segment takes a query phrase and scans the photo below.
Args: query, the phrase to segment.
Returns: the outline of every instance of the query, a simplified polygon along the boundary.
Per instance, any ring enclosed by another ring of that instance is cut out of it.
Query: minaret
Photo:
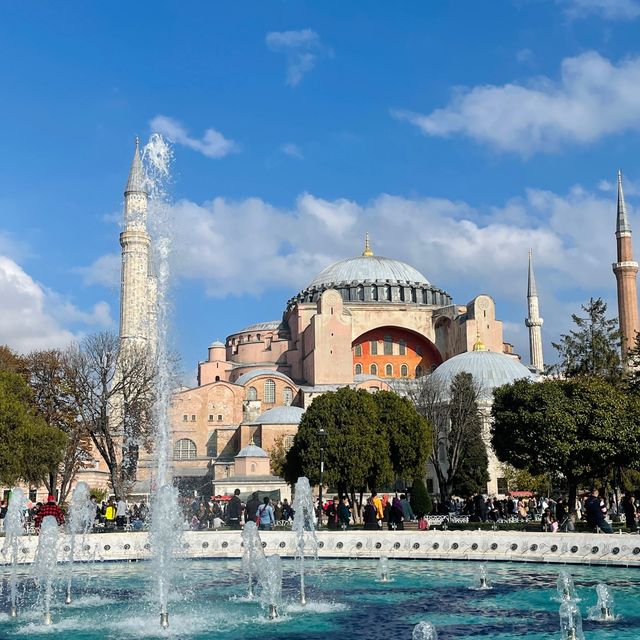
[[[132,163],[124,193],[124,231],[119,235],[122,253],[120,328],[120,338],[123,345],[130,341],[144,344],[155,330],[150,325],[150,302],[149,297],[150,289],[149,266],[150,237],[147,232],[146,221],[148,198],[145,183],[145,176],[140,157],[138,137],[136,140],[136,146]]]
[[[530,356],[530,363],[537,371],[544,371],[543,355],[541,328],[543,324],[543,320],[539,314],[539,305],[537,289],[533,267],[532,256],[532,251],[530,248],[529,252],[528,275],[528,289],[527,293],[528,307],[528,316],[525,320],[525,324],[529,330]]]
[[[616,229],[617,249],[617,262],[612,265],[617,281],[617,289],[619,324],[621,335],[621,353],[624,367],[626,368],[626,353],[634,346],[636,334],[640,328],[638,322],[637,274],[638,270],[638,263],[633,260],[633,252],[631,230],[626,210],[622,185],[622,175],[618,170],[617,219]]]

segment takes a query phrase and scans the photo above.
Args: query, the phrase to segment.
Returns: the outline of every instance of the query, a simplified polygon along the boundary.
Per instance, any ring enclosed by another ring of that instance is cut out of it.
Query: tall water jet
[[[40,594],[43,610],[43,625],[51,625],[51,605],[53,590],[53,579],[57,562],[58,530],[58,524],[55,516],[45,516],[42,521],[38,541],[38,546],[32,568]]]
[[[557,581],[557,587],[558,599],[561,601],[571,601],[576,600],[576,594],[574,582],[572,576],[568,572],[563,570],[559,573]]]
[[[152,502],[150,538],[160,614],[160,625],[164,628],[169,626],[168,603],[173,574],[173,558],[178,546],[181,521],[177,489],[172,486],[171,459],[171,431],[169,411],[174,384],[172,363],[168,341],[168,300],[170,271],[171,235],[167,192],[165,186],[168,182],[172,155],[171,148],[159,134],[153,133],[143,150],[143,159],[149,196],[150,225],[152,232],[152,252],[157,281],[155,354],[157,371],[157,380],[154,410],[154,426],[156,466],[155,484],[159,487]]]
[[[8,506],[4,522],[5,534],[5,540],[2,549],[3,556],[10,552],[11,556],[10,597],[10,617],[17,617],[17,572],[19,539],[24,534],[24,515],[26,507],[26,502],[24,493],[22,489],[15,487],[11,492]]]
[[[297,538],[296,547],[296,557],[298,564],[300,579],[300,604],[306,605],[305,580],[305,551],[307,543],[307,538],[311,545],[311,550],[317,558],[318,543],[315,530],[314,517],[314,509],[313,496],[309,480],[305,477],[299,477],[295,486],[295,494],[292,506],[294,513],[294,517],[292,525],[292,531],[296,533]]]
[[[249,521],[244,526],[242,531],[243,549],[243,555],[242,560],[243,568],[248,577],[248,585],[247,598],[253,598],[253,576],[259,574],[260,568],[265,558],[264,552],[257,525],[255,522]]]
[[[597,604],[589,610],[589,618],[593,620],[604,621],[611,621],[615,619],[614,608],[614,599],[610,589],[607,585],[603,583],[596,584]]]
[[[389,582],[389,562],[387,556],[380,556],[378,563],[377,570],[377,577],[380,582]]]
[[[437,633],[436,629],[432,623],[426,621],[422,621],[417,624],[414,628],[412,634],[412,640],[437,640]]]
[[[279,617],[279,610],[282,594],[282,565],[281,558],[277,555],[272,555],[262,561],[258,573],[258,578],[260,586],[260,601],[262,606],[268,610],[268,618],[272,620]]]
[[[566,600],[561,604],[559,612],[560,618],[560,628],[562,640],[584,640],[584,636],[582,628],[582,619],[581,614],[575,601],[571,600]]]
[[[78,482],[73,491],[70,507],[68,523],[68,531],[70,536],[68,561],[69,561],[65,604],[71,604],[72,600],[72,587],[73,567],[75,559],[76,536],[79,535],[85,536],[92,528],[96,513],[95,508],[91,502],[89,487],[85,482]]]

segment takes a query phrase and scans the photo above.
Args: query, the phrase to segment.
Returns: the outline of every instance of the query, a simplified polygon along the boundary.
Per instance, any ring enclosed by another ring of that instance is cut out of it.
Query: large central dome
[[[404,262],[380,256],[359,256],[339,261],[327,267],[314,278],[308,287],[319,287],[342,282],[388,281],[392,283],[411,283],[430,284],[423,274]]]

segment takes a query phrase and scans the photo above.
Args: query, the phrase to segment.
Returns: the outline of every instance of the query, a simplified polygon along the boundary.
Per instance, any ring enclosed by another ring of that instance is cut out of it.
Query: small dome
[[[307,287],[325,287],[332,284],[343,282],[385,281],[406,283],[407,282],[429,285],[428,280],[418,271],[409,265],[400,261],[384,257],[367,255],[350,258],[339,261],[329,266],[319,273]]]
[[[304,413],[304,409],[293,406],[279,406],[268,410],[257,417],[253,422],[253,424],[287,424],[285,425],[299,424]]]
[[[441,382],[444,388],[448,390],[455,376],[462,372],[471,374],[476,382],[480,384],[482,389],[482,396],[486,399],[490,399],[495,388],[503,385],[512,383],[520,379],[536,380],[536,376],[526,367],[517,360],[503,353],[493,352],[482,350],[475,350],[457,355],[439,365],[432,375],[434,380]]]
[[[243,448],[235,457],[238,458],[245,458],[249,457],[260,458],[265,458],[269,457],[266,451],[260,447],[252,443]]]
[[[220,347],[225,348],[225,344],[218,340],[217,340],[208,345],[211,347],[209,348]]]

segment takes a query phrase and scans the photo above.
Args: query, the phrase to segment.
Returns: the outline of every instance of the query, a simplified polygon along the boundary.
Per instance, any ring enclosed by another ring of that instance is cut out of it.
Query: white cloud
[[[564,6],[569,16],[573,18],[582,18],[595,15],[611,20],[624,19],[634,19],[640,16],[640,3],[636,0],[556,0]]]
[[[300,148],[297,144],[293,143],[285,143],[279,148],[284,154],[297,159],[303,159],[303,154]]]
[[[208,128],[201,139],[194,138],[188,135],[188,131],[182,123],[175,119],[164,115],[157,115],[151,120],[150,125],[151,130],[161,134],[176,144],[183,145],[204,155],[210,158],[221,158],[235,152],[239,152],[239,145],[232,140],[227,139],[219,132],[212,128]]]
[[[545,77],[534,78],[527,84],[486,85],[457,90],[451,103],[426,115],[405,111],[392,111],[393,115],[417,125],[426,135],[440,137],[461,134],[504,152],[515,152],[527,157],[533,153],[559,150],[565,143],[587,144],[609,134],[640,129],[640,57],[631,57],[614,64],[593,51],[578,56],[564,59],[561,65],[560,81],[555,82]]]
[[[528,48],[524,48],[516,51],[516,61],[522,64],[531,64],[535,60],[535,56],[532,50]]]
[[[312,70],[320,53],[326,52],[317,33],[309,28],[296,31],[272,32],[267,33],[265,41],[269,49],[275,52],[285,53],[287,57],[287,84],[291,86],[298,85],[306,73]]]
[[[88,286],[96,284],[111,288],[118,286],[120,281],[121,256],[117,254],[105,254],[94,261],[90,266],[76,268],[75,272],[81,274],[83,279],[83,283]],[[120,219],[113,221],[119,223]]]
[[[80,337],[83,330],[90,328],[105,328],[113,325],[108,304],[104,302],[97,303],[90,312],[83,312],[63,297],[39,284],[30,276],[12,259],[5,255],[0,257],[0,297],[4,311],[0,315],[0,344],[6,344],[20,352],[66,346],[72,341]]]

